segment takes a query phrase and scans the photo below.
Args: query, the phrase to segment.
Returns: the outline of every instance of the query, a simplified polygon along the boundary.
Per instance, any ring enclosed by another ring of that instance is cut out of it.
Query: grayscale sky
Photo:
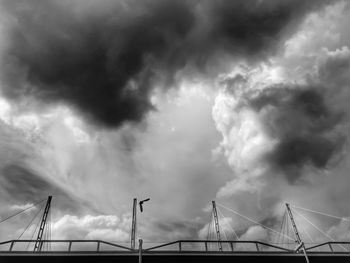
[[[54,196],[52,207],[52,233],[55,238],[99,239],[128,242],[130,237],[132,198],[150,198],[138,220],[138,236],[148,241],[170,241],[182,238],[206,238],[212,199],[272,227],[280,224],[284,202],[289,202],[340,216],[350,216],[350,148],[348,140],[350,104],[350,5],[349,1],[259,0],[36,0],[0,0],[0,220],[50,195]],[[225,211],[223,219],[239,232],[240,238],[269,240],[270,236],[261,228],[245,223],[236,215]],[[16,238],[38,210],[34,209],[0,227],[1,240]],[[345,239],[350,237],[350,224],[344,221],[324,221],[313,218],[333,238]]]

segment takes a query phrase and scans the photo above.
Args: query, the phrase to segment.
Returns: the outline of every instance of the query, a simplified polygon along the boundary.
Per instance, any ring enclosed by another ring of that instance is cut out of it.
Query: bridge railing
[[[273,251],[278,252],[292,252],[292,250],[276,245],[258,241],[221,241],[219,242],[215,240],[178,240],[176,241],[162,244],[144,249],[144,251],[151,251],[166,250],[184,252],[189,251],[208,252],[215,251],[215,252],[219,251],[219,244],[223,252],[246,252],[244,251],[255,252]]]
[[[232,240],[233,241],[201,240],[178,240],[173,242],[164,243],[154,246],[149,247],[145,246],[143,250],[145,252],[163,251],[178,252],[204,252],[202,253],[218,252],[220,247],[222,248],[222,252],[234,252],[238,253],[243,252],[263,253],[265,252],[288,253],[295,253],[293,246],[283,247],[283,244],[276,245],[258,241]],[[129,247],[123,245],[101,240],[41,240],[42,248],[43,246],[42,252],[50,251],[51,252],[124,252],[137,252],[138,249],[134,250]],[[306,249],[308,253],[350,253],[350,242],[344,241],[331,241],[315,245],[306,245]],[[10,240],[8,241],[0,242],[0,251],[15,252],[33,251],[36,240]]]
[[[63,252],[90,251],[88,252],[120,251],[129,252],[138,251],[126,246],[101,240],[41,240],[42,246],[43,247],[42,251]],[[178,240],[176,241],[149,247],[144,247],[143,251],[147,252],[162,250],[160,251],[184,252],[188,251],[205,252],[219,252],[219,242],[214,240]],[[258,241],[219,241],[223,252],[242,252],[246,251],[251,252],[262,252],[266,251],[287,252],[292,252],[293,250],[272,244]],[[20,252],[21,251],[33,251],[34,246],[37,241],[35,240],[10,240],[8,241],[0,242],[0,251]]]
[[[42,240],[37,242],[42,243],[42,251],[61,251],[67,252],[82,251],[100,252],[107,251],[134,251],[130,248],[122,245],[109,242],[101,240]],[[32,251],[37,240],[10,240],[8,241],[0,242],[0,251],[8,251],[13,252],[24,251]]]
[[[310,252],[326,252],[337,253],[341,252],[346,253],[350,253],[350,241],[328,241],[330,242],[326,242],[311,246],[306,248],[307,251]]]

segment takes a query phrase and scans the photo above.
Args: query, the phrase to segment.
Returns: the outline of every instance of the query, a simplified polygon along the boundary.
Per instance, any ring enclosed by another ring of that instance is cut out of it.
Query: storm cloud
[[[288,181],[294,183],[301,175],[302,169],[307,165],[311,165],[319,169],[326,169],[331,159],[341,148],[344,137],[334,132],[338,125],[343,118],[344,113],[335,110],[328,104],[325,98],[325,93],[323,87],[293,87],[283,87],[267,88],[256,97],[250,100],[248,104],[256,110],[260,112],[265,110],[263,117],[264,126],[267,134],[278,142],[272,151],[268,153],[266,159],[271,166],[280,170],[285,174]]]
[[[54,1],[1,1],[2,8],[6,11],[6,25],[5,30],[7,37],[1,60],[2,93],[9,99],[27,105],[39,101],[42,105],[65,104],[79,112],[92,123],[106,127],[117,127],[127,121],[141,121],[147,113],[155,108],[150,99],[155,87],[160,86],[167,89],[174,84],[178,72],[188,67],[202,72],[216,64],[226,55],[251,60],[264,59],[269,55],[278,51],[280,41],[296,29],[304,14],[316,6],[321,6],[320,1],[257,1],[164,1],[159,0],[137,1]]]

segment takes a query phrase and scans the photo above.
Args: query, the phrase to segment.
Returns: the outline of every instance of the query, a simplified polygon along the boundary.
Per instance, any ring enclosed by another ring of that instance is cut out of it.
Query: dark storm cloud
[[[208,1],[208,9],[211,16],[211,23],[213,23],[213,29],[209,34],[210,37],[217,40],[229,50],[232,52],[246,56],[264,55],[269,55],[272,49],[277,48],[277,44],[285,35],[291,33],[289,29],[293,28],[296,24],[300,22],[300,18],[315,5],[315,1],[296,1],[290,0],[278,1],[234,1],[220,0],[218,1]],[[321,1],[317,3],[321,5],[326,1]]]
[[[302,168],[307,165],[311,165],[319,169],[325,169],[334,155],[341,148],[342,138],[336,131],[337,127],[342,118],[343,114],[332,109],[326,102],[324,90],[319,87],[298,87],[276,88],[267,89],[249,101],[250,105],[257,111],[267,110],[268,113],[264,117],[264,123],[267,133],[272,137],[278,139],[278,144],[270,154],[266,158],[273,167],[284,172],[289,182],[294,183],[301,175]]]
[[[95,17],[86,15],[79,17],[67,8],[52,1],[8,1],[5,6],[19,20],[12,27],[9,33],[10,45],[7,51],[6,68],[3,77],[7,80],[4,92],[9,98],[17,98],[21,96],[32,95],[44,102],[66,102],[80,110],[89,118],[107,126],[118,125],[126,120],[141,120],[145,112],[152,108],[148,99],[150,91],[150,83],[153,75],[152,70],[147,68],[146,55],[151,60],[163,56],[175,40],[185,36],[191,24],[192,16],[185,4],[167,1],[154,6],[152,10],[145,10],[128,14],[121,14],[116,5],[110,7],[117,12],[106,17],[103,15]],[[24,81],[17,81],[21,68],[25,71]],[[29,91],[26,87],[27,83],[32,87]]]
[[[315,5],[320,6],[321,1],[298,1],[281,0],[260,1],[256,0],[224,1],[181,1],[159,0],[137,1],[102,1],[88,9],[86,1],[41,1],[5,1],[1,3],[9,19],[6,24],[8,41],[1,60],[1,74],[3,94],[14,101],[30,97],[45,103],[65,103],[79,111],[89,120],[96,124],[108,127],[116,127],[127,121],[140,121],[153,107],[149,98],[155,84],[161,80],[165,86],[173,81],[177,71],[189,64],[201,70],[213,60],[218,53],[227,53],[249,59],[266,57],[274,51],[285,35],[291,33],[301,19],[299,19]],[[95,13],[93,8],[98,9]]]

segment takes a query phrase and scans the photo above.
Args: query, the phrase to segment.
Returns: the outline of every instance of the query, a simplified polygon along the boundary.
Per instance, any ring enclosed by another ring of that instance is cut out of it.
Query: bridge
[[[196,261],[203,262],[274,262],[322,262],[350,262],[350,241],[340,241],[334,240],[306,217],[295,210],[287,203],[286,208],[281,224],[280,231],[267,226],[220,204],[212,203],[213,207],[209,224],[207,238],[194,240],[179,240],[159,244],[144,242],[140,239],[136,248],[136,202],[134,198],[132,230],[130,246],[122,243],[118,243],[101,240],[59,240],[51,239],[50,212],[51,197],[49,197],[45,206],[37,213],[17,239],[0,242],[0,261],[5,262],[21,262],[30,259],[39,262],[60,262],[64,261],[68,263],[83,260],[87,262],[147,262],[180,262],[184,263]],[[228,239],[229,235],[222,226],[225,218],[219,207],[225,208],[249,221],[270,231],[277,238],[268,241],[254,240],[243,240],[231,226],[233,239]],[[324,234],[328,240],[324,242],[316,243],[303,227],[299,232],[294,215],[299,215],[312,225],[320,232]],[[43,209],[43,214],[31,236],[37,235],[37,239],[20,239],[33,223]],[[334,216],[304,208],[299,209],[343,220],[348,218]],[[31,208],[27,208],[0,221],[2,223]],[[290,232],[294,233],[293,239]]]

